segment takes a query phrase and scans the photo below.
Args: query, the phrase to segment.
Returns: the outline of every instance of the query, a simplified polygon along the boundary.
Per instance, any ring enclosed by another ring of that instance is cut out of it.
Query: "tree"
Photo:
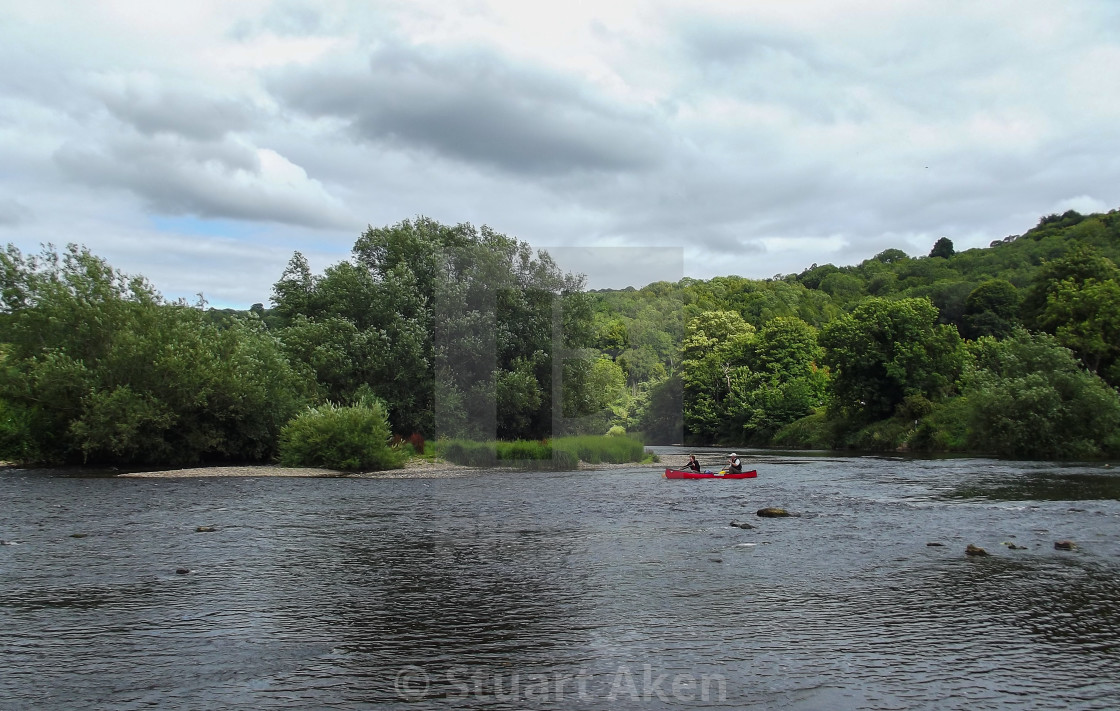
[[[747,347],[755,332],[754,327],[746,323],[738,313],[733,311],[704,312],[688,323],[682,349],[682,379],[685,401],[684,421],[686,430],[689,434],[703,441],[718,441],[726,434],[728,425],[726,399],[731,390],[736,369],[745,365]]]
[[[827,325],[821,332],[820,341],[825,350],[824,363],[831,367],[833,405],[858,418],[872,421],[889,416],[907,395],[921,395],[935,401],[949,392],[958,376],[961,365],[960,339],[955,327],[936,324],[937,310],[927,299],[904,299],[895,301],[881,298],[868,298],[852,312]]]
[[[765,446],[780,428],[811,413],[824,403],[827,374],[816,366],[823,353],[818,343],[817,330],[798,318],[776,318],[762,328],[748,346],[747,367],[736,370],[727,407],[729,419],[736,430],[735,442]]]
[[[684,440],[683,403],[683,386],[680,376],[672,376],[666,379],[653,383],[648,394],[648,404],[642,412],[638,420],[639,428],[649,442],[660,444],[678,444]]]
[[[935,243],[929,255],[931,257],[936,257],[947,258],[952,257],[955,253],[953,242],[949,239],[945,237],[940,237]]]
[[[315,282],[309,263],[302,253],[295,251],[280,279],[273,287],[272,303],[280,317],[290,319],[298,315],[310,316],[314,313],[312,301],[315,288]]]
[[[1010,334],[1017,324],[1020,305],[1018,290],[1009,282],[1003,279],[991,279],[981,284],[971,291],[966,299],[964,313],[961,322],[961,334],[967,338],[974,339],[984,336],[1005,337]]]
[[[1118,269],[1114,263],[1087,245],[1080,244],[1070,249],[1061,257],[1044,263],[1035,276],[1031,286],[1023,300],[1022,307],[1023,320],[1028,327],[1045,329],[1042,322],[1046,319],[1044,313],[1051,295],[1063,282],[1078,288],[1091,279],[1100,282],[1118,279]]]
[[[1071,349],[1090,370],[1106,376],[1113,385],[1120,385],[1120,268],[1090,247],[1082,245],[1071,250],[1066,256],[1044,265],[1024,301],[1023,308],[1025,319],[1037,329],[1056,336],[1059,343]]]
[[[274,290],[276,308],[289,316],[289,328],[281,332],[293,356],[310,365],[331,396],[345,403],[360,386],[367,385],[387,404],[391,424],[396,431],[492,438],[499,431],[508,436],[545,437],[551,433],[555,304],[564,303],[559,315],[565,340],[588,339],[592,314],[580,300],[581,279],[562,272],[548,255],[484,226],[478,229],[468,224],[450,226],[422,217],[379,228],[369,227],[355,242],[352,259],[327,268],[321,277],[311,277],[304,261],[295,258]],[[573,378],[562,383],[565,391],[588,385],[579,368],[572,368]],[[330,324],[336,335],[325,334],[318,345],[307,337],[323,324]],[[305,323],[297,320],[298,308],[306,308]],[[513,408],[499,414],[498,406]]]
[[[274,455],[280,427],[304,404],[314,385],[290,367],[277,341],[255,317],[228,317],[215,322],[207,313],[182,303],[169,304],[141,277],[127,277],[85,249],[72,244],[61,254],[48,247],[39,258],[26,259],[11,245],[0,259],[0,283],[4,284],[0,338],[8,345],[0,375],[0,400],[7,418],[0,428],[5,458],[21,461],[154,465],[189,464],[210,460],[262,460]]]
[[[1084,370],[1070,352],[1048,334],[1035,334],[1019,329],[1002,342],[990,337],[980,338],[970,349],[973,361],[966,373],[964,395],[972,409],[970,443],[974,450],[992,452],[1010,457],[1060,459],[1115,454],[1120,446],[1120,395],[1098,377]]]

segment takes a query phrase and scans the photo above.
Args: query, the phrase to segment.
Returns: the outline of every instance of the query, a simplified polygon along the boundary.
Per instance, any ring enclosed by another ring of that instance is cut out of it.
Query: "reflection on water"
[[[1002,500],[1031,501],[1072,501],[1109,499],[1120,500],[1120,474],[1106,473],[1085,473],[1039,472],[1017,477],[983,481],[967,484],[952,492],[952,496],[964,498],[984,498]]]
[[[6,507],[0,545],[0,699],[14,708],[443,708],[450,704],[479,709],[562,708],[930,709],[1113,708],[1120,706],[1120,501],[1087,493],[1116,478],[1086,470],[982,460],[811,457],[766,453],[749,460],[759,480],[670,482],[651,469],[526,474],[497,473],[443,480],[260,479],[190,480],[89,479],[10,473],[0,477]],[[758,519],[753,511],[773,504],[804,515],[789,519]],[[990,558],[966,558],[967,543],[986,547]],[[1075,552],[1053,550],[1058,538],[1078,541]],[[1011,497],[962,492],[1016,490]],[[730,527],[731,520],[750,520],[754,529]]]

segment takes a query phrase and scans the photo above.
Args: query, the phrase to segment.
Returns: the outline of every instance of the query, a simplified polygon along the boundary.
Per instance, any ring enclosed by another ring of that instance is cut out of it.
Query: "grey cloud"
[[[484,50],[448,53],[412,47],[389,47],[373,53],[368,73],[334,72],[328,67],[294,71],[273,77],[269,88],[282,103],[313,116],[341,118],[362,140],[430,151],[459,161],[492,166],[517,174],[560,174],[575,171],[622,171],[647,169],[659,162],[661,133],[657,116],[648,110],[612,104],[575,79],[538,68],[519,66]]]
[[[151,87],[141,87],[127,84],[96,88],[94,93],[115,117],[146,135],[169,133],[200,140],[217,140],[229,133],[248,129],[251,125],[253,109],[242,101]]]
[[[10,198],[0,197],[0,226],[15,226],[23,223],[27,221],[31,218],[31,211],[25,206],[17,200]]]
[[[314,182],[284,180],[270,182],[256,152],[249,147],[230,143],[195,143],[163,137],[150,138],[126,137],[108,141],[103,146],[89,147],[68,144],[57,151],[54,157],[57,165],[72,179],[98,188],[111,187],[127,190],[142,198],[153,210],[166,214],[192,214],[200,217],[266,221],[323,228],[354,227],[354,221],[343,208]]]

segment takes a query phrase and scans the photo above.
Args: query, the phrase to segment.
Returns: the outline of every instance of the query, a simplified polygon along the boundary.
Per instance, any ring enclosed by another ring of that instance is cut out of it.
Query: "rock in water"
[[[944,545],[943,543],[937,542],[927,542],[926,546],[929,547],[943,547]]]
[[[989,556],[990,554],[984,549],[976,546],[972,544],[968,544],[965,551],[966,555],[971,556]]]
[[[214,532],[216,529],[212,526],[199,526],[196,528],[196,532]]]
[[[1062,550],[1071,551],[1077,548],[1076,544],[1072,541],[1068,540],[1062,540],[1054,543],[1054,548],[1057,550]]]
[[[738,522],[734,521],[730,523],[730,526],[739,528],[744,529],[752,529],[757,528],[753,525],[745,522]]]
[[[760,509],[755,513],[760,517],[788,517],[792,515],[789,512],[782,508],[774,507],[768,507],[766,508]]]

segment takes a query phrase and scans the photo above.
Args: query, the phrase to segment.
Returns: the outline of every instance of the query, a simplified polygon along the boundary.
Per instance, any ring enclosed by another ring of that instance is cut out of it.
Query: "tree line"
[[[206,309],[203,303],[167,302],[145,279],[122,274],[79,245],[28,257],[9,244],[0,257],[0,456],[8,461],[140,465],[269,460],[276,457],[285,427],[311,410],[347,423],[346,406],[375,407],[383,436],[537,440],[564,434],[643,433],[649,442],[968,452],[1035,458],[1106,457],[1120,452],[1120,213],[1083,216],[1072,211],[1042,218],[1036,227],[983,248],[957,252],[944,237],[925,256],[911,257],[894,248],[854,266],[814,265],[800,273],[756,280],[732,276],[653,283],[639,289],[587,292],[580,277],[566,273],[547,254],[492,230],[419,218],[363,232],[348,258],[316,274],[297,251],[273,287],[270,303],[244,311]]]
[[[927,256],[913,257],[891,248],[855,266],[813,265],[800,273],[758,280],[729,276],[596,293],[597,345],[623,365],[635,399],[654,402],[669,392],[681,393],[681,421],[653,418],[654,435],[664,440],[676,431],[691,443],[873,450],[964,451],[1030,458],[1114,457],[1120,450],[1120,269],[1120,212],[1084,216],[1071,211],[1044,217],[1030,231],[990,243],[989,247],[956,252],[950,239],[939,238]],[[680,344],[675,362],[647,331],[651,323],[661,323],[660,334]]]

